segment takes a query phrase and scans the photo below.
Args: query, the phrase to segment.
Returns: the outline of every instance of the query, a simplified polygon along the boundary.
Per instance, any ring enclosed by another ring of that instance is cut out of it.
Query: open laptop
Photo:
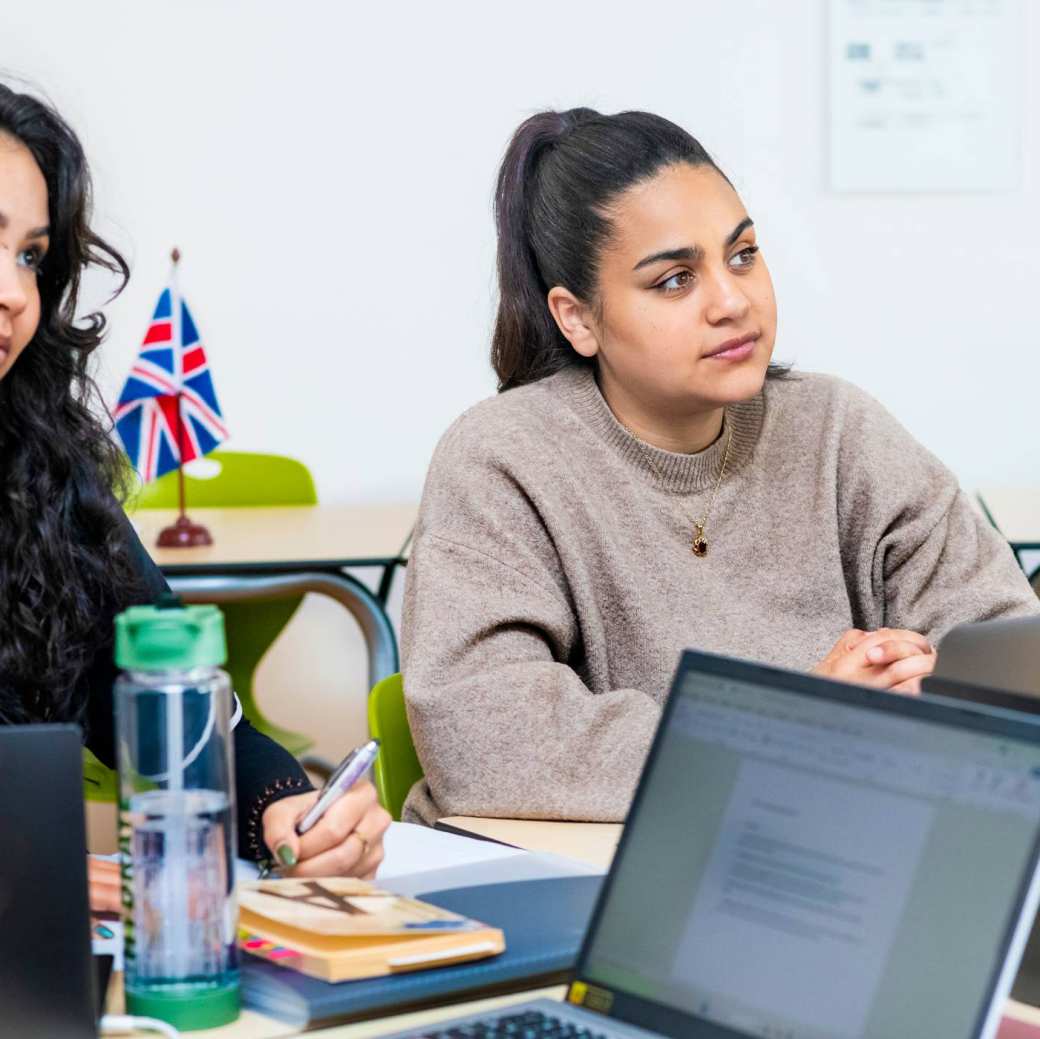
[[[566,1004],[540,999],[490,1015],[470,1015],[406,1036],[541,1036],[832,1039],[982,1039],[993,1036],[1040,896],[1040,726],[1019,717],[968,709],[956,703],[898,696],[690,651],[683,656],[601,897],[591,920]]]
[[[996,620],[960,625],[952,629],[942,640],[939,646],[934,674],[923,681],[922,688],[927,692],[933,684],[953,680],[1040,698],[1040,616]]]
[[[51,1039],[96,1039],[95,966],[91,954],[82,776],[82,750],[79,729],[70,725],[0,726],[0,817],[3,835],[0,870],[0,1034]]]

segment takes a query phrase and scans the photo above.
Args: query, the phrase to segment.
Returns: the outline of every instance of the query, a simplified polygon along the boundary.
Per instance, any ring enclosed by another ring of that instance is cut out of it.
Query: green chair
[[[118,802],[119,797],[118,776],[117,772],[108,768],[88,749],[83,748],[83,759],[84,795],[88,801],[111,803]]]
[[[403,803],[410,789],[424,774],[414,748],[405,707],[402,677],[399,672],[378,682],[370,692],[367,704],[369,735],[380,741],[380,752],[373,770],[375,784],[381,805],[389,812],[394,820],[400,820]]]
[[[310,472],[303,463],[285,456],[215,450],[207,459],[220,463],[220,472],[209,478],[185,474],[185,496],[188,515],[194,508],[302,505],[317,504],[316,489]],[[298,757],[314,744],[307,736],[278,727],[264,717],[255,701],[253,677],[259,662],[294,614],[302,600],[298,598],[268,602],[223,604],[229,652],[226,668],[246,716],[255,726]],[[135,509],[176,508],[178,504],[178,475],[173,471],[144,486],[131,504]]]

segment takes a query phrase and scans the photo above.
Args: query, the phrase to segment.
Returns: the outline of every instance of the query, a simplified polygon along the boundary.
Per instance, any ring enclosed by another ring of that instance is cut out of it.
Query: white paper
[[[471,838],[415,824],[392,822],[384,836],[384,861],[377,874],[377,881],[381,882],[399,876],[448,868],[509,859],[529,854],[517,848],[493,842]]]
[[[1021,181],[1023,62],[1023,10],[1018,0],[831,0],[829,26],[830,106],[830,180],[836,191],[1012,191]]]

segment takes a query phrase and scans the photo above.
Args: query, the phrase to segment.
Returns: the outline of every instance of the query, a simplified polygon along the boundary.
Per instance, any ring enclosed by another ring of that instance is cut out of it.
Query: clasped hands
[[[872,632],[850,629],[841,636],[827,655],[812,671],[817,674],[832,679],[866,685],[901,693],[918,694],[921,690],[921,679],[930,674],[936,664],[936,651],[923,636],[910,630],[883,628]]]

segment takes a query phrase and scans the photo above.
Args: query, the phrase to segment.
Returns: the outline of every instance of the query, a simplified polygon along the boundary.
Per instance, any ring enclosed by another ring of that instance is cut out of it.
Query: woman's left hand
[[[327,810],[321,820],[301,837],[295,833],[295,824],[317,800],[318,791],[284,798],[269,806],[262,815],[264,841],[274,854],[283,876],[304,877],[327,876],[354,876],[371,881],[383,859],[383,836],[391,820],[390,814],[378,804],[375,788],[369,781],[357,783]]]

